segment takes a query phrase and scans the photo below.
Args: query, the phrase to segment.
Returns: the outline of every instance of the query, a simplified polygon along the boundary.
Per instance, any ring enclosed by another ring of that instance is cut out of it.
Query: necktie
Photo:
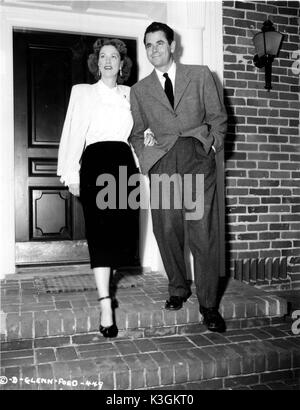
[[[163,76],[164,76],[166,80],[165,81],[165,87],[164,89],[167,96],[169,100],[172,107],[174,108],[174,101],[173,88],[172,83],[167,73],[164,73]]]

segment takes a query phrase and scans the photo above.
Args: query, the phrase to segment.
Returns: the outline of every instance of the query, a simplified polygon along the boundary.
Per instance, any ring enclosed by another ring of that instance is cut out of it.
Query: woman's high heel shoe
[[[105,337],[108,338],[112,338],[116,337],[118,333],[118,329],[115,323],[114,312],[114,308],[116,307],[115,302],[114,304],[112,300],[113,318],[113,322],[114,322],[111,326],[107,327],[105,327],[100,324],[99,329],[100,333]],[[110,295],[105,297],[99,298],[98,301],[101,301],[105,299],[111,299]]]

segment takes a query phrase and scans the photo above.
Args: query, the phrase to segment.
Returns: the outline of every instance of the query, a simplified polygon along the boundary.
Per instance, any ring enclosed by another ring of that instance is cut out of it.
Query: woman
[[[131,265],[134,258],[136,247],[134,226],[138,227],[136,211],[129,209],[118,209],[119,199],[119,174],[121,167],[126,167],[127,178],[138,172],[130,147],[127,142],[133,123],[130,108],[129,98],[130,88],[116,83],[122,76],[122,69],[125,69],[124,63],[128,62],[126,44],[118,39],[98,39],[94,45],[94,54],[90,55],[89,62],[89,67],[92,72],[92,62],[96,59],[98,66],[98,82],[92,85],[86,84],[73,85],[59,149],[57,174],[61,176],[61,182],[65,183],[73,195],[79,196],[83,207],[88,245],[92,269],[94,273],[98,291],[101,313],[99,331],[106,337],[116,337],[118,332],[114,317],[114,308],[109,289],[111,271],[117,267]],[[115,210],[113,205],[105,209],[104,197],[98,196],[100,188],[97,184],[98,177],[104,174],[112,176],[117,183],[114,192],[110,192],[106,195],[117,195],[112,201],[117,205]],[[145,145],[153,145],[156,141],[145,131]]]

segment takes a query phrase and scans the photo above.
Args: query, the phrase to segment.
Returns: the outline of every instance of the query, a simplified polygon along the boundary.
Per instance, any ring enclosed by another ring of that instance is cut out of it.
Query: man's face
[[[146,34],[145,45],[148,59],[153,66],[161,71],[166,71],[170,66],[173,60],[172,53],[174,52],[176,43],[173,41],[170,46],[163,31],[158,31],[156,32]]]

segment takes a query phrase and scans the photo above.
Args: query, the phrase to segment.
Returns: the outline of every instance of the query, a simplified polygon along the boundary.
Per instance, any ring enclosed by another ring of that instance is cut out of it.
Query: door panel
[[[29,176],[37,177],[40,176],[56,176],[57,164],[57,160],[52,158],[29,158]]]
[[[31,116],[31,120],[29,133],[30,137],[30,145],[35,146],[51,145],[58,146],[60,139],[60,135],[64,121],[68,100],[71,83],[71,75],[72,56],[70,50],[66,49],[60,49],[56,47],[38,47],[29,45],[28,56],[29,54],[30,77],[28,84],[29,88],[28,92],[30,97],[28,103],[30,107]]]
[[[98,36],[91,36],[61,33],[23,30],[16,30],[13,35],[15,131],[15,171],[16,261],[17,265],[41,263],[75,263],[86,262],[88,258],[85,237],[84,219],[81,204],[60,182],[56,175],[58,148],[72,85],[80,83],[94,83],[95,81],[87,66],[88,55],[93,51],[92,45]],[[137,81],[136,58],[136,40],[126,39],[129,55],[134,63],[132,72],[127,84],[132,85]]]
[[[39,239],[50,239],[54,240],[61,239],[72,239],[72,228],[70,216],[70,209],[71,205],[70,200],[70,195],[64,190],[36,189],[31,189],[30,201],[32,208],[30,211],[30,225],[31,229],[30,236],[30,240]]]

